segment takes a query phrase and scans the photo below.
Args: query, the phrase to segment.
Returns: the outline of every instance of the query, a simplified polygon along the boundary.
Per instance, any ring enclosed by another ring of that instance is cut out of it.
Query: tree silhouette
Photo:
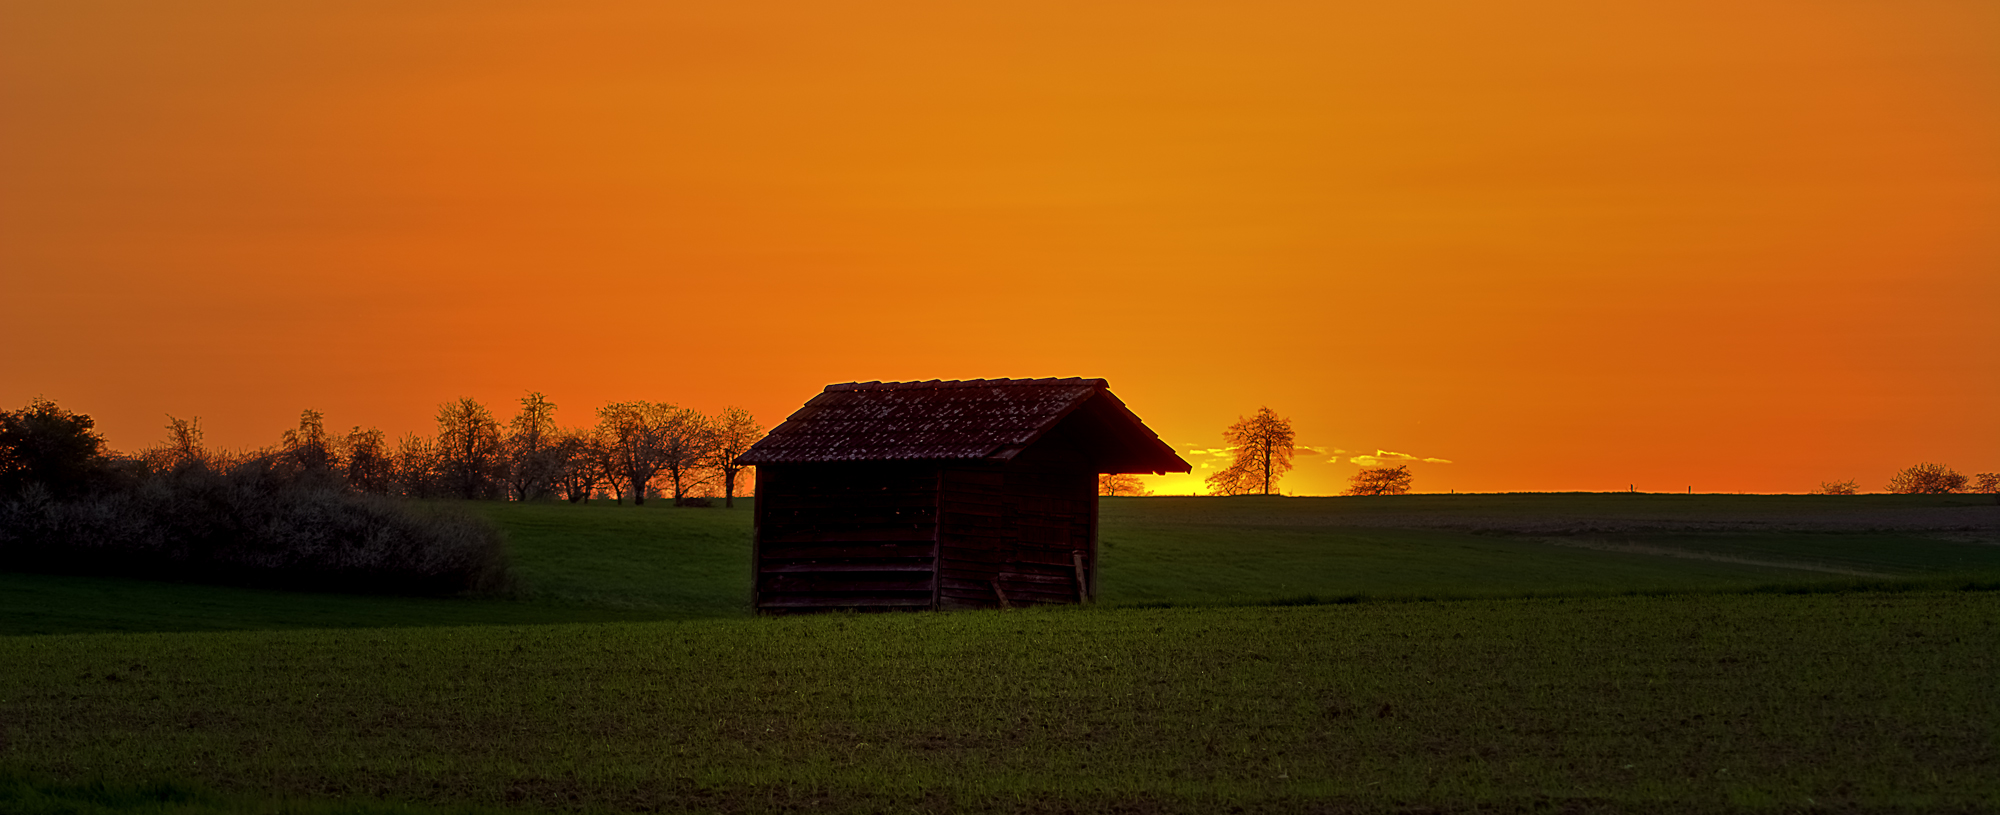
[[[139,458],[149,470],[156,473],[179,472],[197,468],[211,468],[218,463],[213,455],[205,449],[199,416],[187,421],[168,414],[168,422],[165,427],[169,436],[164,442],[139,454]]]
[[[555,448],[556,425],[555,418],[556,405],[539,392],[531,392],[520,400],[521,411],[510,420],[503,448],[507,484],[515,500],[527,501],[546,493],[559,476],[562,466],[562,452]]]
[[[1231,465],[1205,478],[1211,492],[1218,495],[1271,494],[1275,491],[1277,479],[1293,467],[1294,432],[1288,420],[1279,417],[1267,407],[1260,407],[1256,414],[1248,418],[1242,418],[1223,432],[1223,438],[1235,453]]]
[[[725,494],[725,508],[733,507],[737,476],[746,468],[735,463],[735,459],[746,451],[764,436],[764,430],[754,419],[750,412],[740,407],[731,406],[726,408],[714,419],[715,441],[714,455],[715,467],[722,477]]]
[[[669,404],[635,401],[610,404],[598,410],[599,420],[597,435],[599,464],[614,492],[621,497],[629,489],[636,505],[643,505],[648,485],[672,461],[678,462],[686,454],[684,409]]]
[[[1342,494],[1349,495],[1402,495],[1409,491],[1413,478],[1406,464],[1395,467],[1381,467],[1363,468],[1350,478],[1350,485]]]
[[[355,425],[342,442],[345,461],[345,476],[349,489],[362,493],[385,495],[394,494],[396,473],[395,461],[387,446],[384,434],[379,428],[365,430]]]
[[[339,458],[333,444],[323,428],[323,415],[319,411],[307,409],[302,412],[298,429],[284,431],[281,443],[279,465],[288,479],[324,485],[333,485],[338,479]]]
[[[1843,481],[1835,481],[1821,482],[1818,488],[1814,489],[1813,494],[1826,495],[1856,495],[1859,490],[1857,481],[1853,479]]]
[[[496,478],[501,462],[501,441],[497,422],[487,408],[471,397],[462,397],[456,401],[441,404],[437,418],[439,432],[435,450],[437,471],[446,489],[457,496],[468,499],[489,497],[495,492]]]
[[[662,423],[660,427],[661,453],[661,473],[666,479],[674,506],[684,506],[693,491],[708,482],[715,472],[712,467],[719,441],[714,421],[694,409],[662,404]]]
[[[396,492],[407,497],[420,498],[436,497],[440,492],[437,448],[431,439],[412,433],[407,433],[399,439],[394,461]]]
[[[1887,491],[1894,494],[1947,494],[1965,491],[1969,478],[1944,465],[1925,462],[1907,468],[1895,474],[1888,483]]]
[[[590,429],[559,429],[552,446],[558,466],[555,482],[558,491],[564,499],[572,503],[587,502],[591,494],[604,480],[599,447],[596,436]]]
[[[0,411],[0,494],[15,494],[30,484],[39,484],[58,498],[84,493],[107,471],[103,437],[94,431],[94,420],[87,415],[71,413],[43,398],[36,398],[20,411]]]
[[[1152,495],[1153,491],[1146,488],[1136,475],[1128,474],[1100,474],[1098,492],[1099,496],[1145,496]]]
[[[1974,478],[1973,492],[1993,495],[1996,503],[2000,503],[2000,473],[1989,472],[1976,474]]]

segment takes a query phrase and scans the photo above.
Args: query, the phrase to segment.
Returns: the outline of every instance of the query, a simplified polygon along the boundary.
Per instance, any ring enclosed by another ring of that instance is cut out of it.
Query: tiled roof
[[[1170,458],[1174,454],[1109,393],[1105,379],[1046,378],[831,384],[737,460],[744,464],[924,460],[1006,459],[1031,444],[1068,415],[1097,396],[1110,401],[1117,413],[1129,418],[1130,429],[1119,428],[1124,445],[1149,443]]]

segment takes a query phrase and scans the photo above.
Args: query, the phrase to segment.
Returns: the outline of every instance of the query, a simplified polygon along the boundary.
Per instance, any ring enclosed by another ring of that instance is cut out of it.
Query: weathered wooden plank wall
[[[757,535],[755,605],[760,612],[775,613],[851,608],[864,609],[935,608],[937,478],[935,465],[886,463],[763,466],[756,496]]]
[[[1010,605],[1080,602],[1081,595],[1075,562],[1078,553],[1085,559],[1086,571],[1094,569],[1095,473],[1075,471],[1015,466],[997,467],[944,467],[939,478],[938,540],[940,548],[938,603],[940,609],[989,608],[1000,606],[1002,592]]]

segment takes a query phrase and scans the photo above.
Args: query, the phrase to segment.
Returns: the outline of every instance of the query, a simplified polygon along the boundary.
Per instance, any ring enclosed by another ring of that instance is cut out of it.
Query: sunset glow
[[[440,402],[473,395],[505,418],[525,391],[546,392],[571,426],[614,399],[751,409],[767,429],[833,381],[1097,376],[1197,469],[1148,481],[1159,493],[1196,493],[1225,426],[1265,405],[1291,420],[1302,445],[1286,493],[1335,494],[1359,465],[1411,463],[1417,491],[1600,490],[1800,492],[1837,478],[1877,491],[1896,468],[1932,460],[1974,473],[2000,464],[2000,6],[1990,2],[1472,3],[513,3],[425,1],[393,3],[0,3],[0,279],[5,295],[0,408],[41,395],[93,417],[117,449],[156,443],[168,416],[200,417],[212,444],[267,446],[311,407],[333,427],[427,432]]]

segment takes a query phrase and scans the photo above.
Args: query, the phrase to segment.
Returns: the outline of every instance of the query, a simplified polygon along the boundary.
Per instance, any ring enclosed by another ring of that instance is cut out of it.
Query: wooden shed
[[[938,610],[1081,602],[1095,595],[1098,557],[1098,474],[1189,472],[1191,468],[1097,379],[1065,378],[831,384],[736,461],[758,467],[755,498],[754,605],[762,614],[831,610]]]

